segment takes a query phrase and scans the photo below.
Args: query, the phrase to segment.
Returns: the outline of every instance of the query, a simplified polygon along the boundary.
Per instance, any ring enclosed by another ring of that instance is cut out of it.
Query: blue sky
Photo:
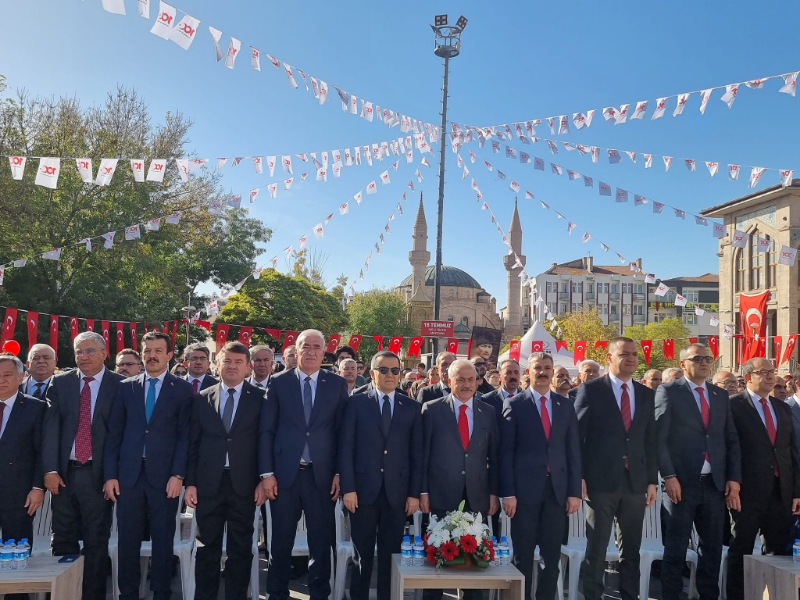
[[[489,125],[598,109],[592,127],[559,138],[569,142],[698,159],[694,174],[676,160],[667,174],[659,157],[646,172],[640,155],[635,166],[625,156],[617,166],[562,151],[552,157],[543,142],[519,149],[595,178],[595,189],[529,166],[469,145],[536,196],[537,201],[519,199],[529,274],[591,252],[597,264],[617,264],[614,253],[604,254],[596,241],[580,243],[585,229],[631,260],[642,257],[645,269],[663,278],[718,271],[717,245],[709,229],[676,218],[667,208],[662,215],[597,195],[597,180],[694,212],[746,194],[748,172],[729,182],[724,170],[727,163],[796,169],[799,99],[777,92],[782,83],[771,79],[761,91],[742,88],[730,111],[715,90],[704,116],[699,115],[699,94],[693,94],[683,115],[673,119],[674,97],[663,119],[649,120],[657,97],[800,70],[800,58],[788,24],[800,17],[800,5],[782,2],[683,1],[664,3],[402,2],[266,2],[182,0],[174,5],[201,20],[199,35],[188,52],[149,33],[157,8],[153,6],[150,22],[139,17],[134,0],[125,0],[127,17],[105,13],[99,0],[2,1],[1,69],[11,89],[24,88],[34,95],[76,96],[86,105],[99,104],[118,84],[138,88],[157,121],[167,111],[181,111],[194,120],[189,148],[200,157],[270,155],[339,149],[397,138],[400,132],[342,112],[333,85],[415,118],[439,123],[442,63],[433,53],[433,35],[428,25],[437,13],[449,13],[452,23],[462,13],[470,20],[462,39],[462,54],[451,62],[449,119],[462,123]],[[264,189],[250,212],[274,230],[261,264],[277,254],[284,271],[283,249],[307,232],[315,247],[329,255],[326,277],[331,283],[338,274],[356,275],[403,192],[409,192],[404,209],[358,290],[395,285],[410,272],[407,256],[418,197],[404,187],[419,165],[425,180],[415,188],[424,192],[430,232],[429,251],[434,249],[438,154],[428,155],[433,167],[420,166],[417,151],[414,165],[401,164],[391,183],[340,218],[337,213],[318,242],[311,233],[312,227],[391,165],[392,161],[343,169],[341,178],[322,183],[310,179],[271,200]],[[505,305],[504,245],[448,152],[443,261],[466,270]],[[322,108],[304,87],[292,91],[284,74],[263,58],[260,74],[249,67],[249,44],[329,83],[331,99]],[[504,230],[508,228],[515,199],[507,184],[477,164],[468,165]],[[242,40],[242,53],[233,71],[214,61],[208,24],[222,30],[224,48],[230,35]],[[600,117],[602,107],[650,100],[647,118],[613,127]],[[256,175],[249,161],[225,172],[224,185],[241,193],[272,181],[267,173]],[[570,237],[565,223],[540,207],[540,198],[579,225]],[[712,180],[701,160],[719,161],[722,170]],[[759,187],[777,184],[777,173],[767,171]],[[552,138],[544,122],[537,135]]]

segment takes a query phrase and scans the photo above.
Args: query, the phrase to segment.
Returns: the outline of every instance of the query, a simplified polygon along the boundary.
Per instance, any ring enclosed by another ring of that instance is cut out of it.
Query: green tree
[[[609,340],[617,336],[616,326],[603,324],[597,309],[587,310],[569,313],[565,315],[559,315],[556,320],[561,331],[561,335],[557,336],[558,328],[553,331],[555,339],[561,341],[587,341],[586,358],[597,361],[601,365],[606,364],[606,350],[600,348],[595,349],[594,341]],[[550,325],[549,321],[545,326],[549,331]],[[573,344],[570,344],[569,350],[574,350]]]
[[[342,332],[347,324],[347,314],[341,309],[340,299],[302,277],[297,276],[289,277],[271,269],[263,271],[259,280],[250,280],[235,296],[231,297],[221,311],[216,322],[229,323],[268,329],[299,330],[311,328],[320,330],[325,334]],[[254,342],[276,344],[277,340],[260,331],[254,331],[252,338]]]
[[[643,356],[640,357],[640,364],[635,377],[641,377],[648,369],[657,369],[661,370],[671,367],[679,367],[679,353],[681,349],[689,344],[688,339],[690,332],[680,318],[667,318],[659,322],[654,322],[641,326],[630,326],[625,329],[625,336],[638,341],[643,340],[654,340],[652,345],[650,365],[646,365]],[[674,339],[674,353],[675,359],[664,359],[662,339]],[[639,343],[639,350],[641,355],[641,347]]]
[[[406,317],[407,309],[405,299],[399,294],[392,290],[374,288],[362,294],[357,294],[347,306],[348,325],[347,329],[348,333],[365,335],[358,351],[366,363],[377,351],[377,342],[370,337],[374,335],[391,336],[409,336],[413,334],[413,328],[407,321]]]

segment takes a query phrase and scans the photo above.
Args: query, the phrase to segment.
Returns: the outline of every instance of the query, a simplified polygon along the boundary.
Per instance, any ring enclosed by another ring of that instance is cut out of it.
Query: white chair
[[[569,579],[568,600],[578,600],[578,583],[580,575],[580,567],[585,555],[587,541],[585,504],[582,500],[579,510],[569,517],[569,532],[568,543],[562,546],[562,587],[563,585],[563,566],[565,562],[569,567]],[[615,536],[615,529],[612,525],[612,530],[610,535],[605,558],[606,562],[612,562],[619,561],[619,551],[616,545]]]
[[[719,578],[720,600],[727,599],[727,591],[726,591],[728,571],[728,554],[729,546],[723,546],[722,549],[721,564]],[[762,544],[760,535],[757,535],[755,540],[753,554],[758,555],[762,553]]]
[[[354,547],[351,539],[349,522],[349,518],[344,513],[341,500],[337,502],[335,510],[336,525],[335,530],[336,534],[335,539],[336,565],[335,569],[333,593],[333,600],[342,600],[345,594],[346,578],[348,565],[354,560]]]
[[[661,508],[662,502],[660,493],[658,493],[655,502],[646,510],[643,523],[642,540],[640,551],[640,598],[644,599],[649,598],[649,587],[652,562],[656,560],[663,560],[664,550],[661,528]],[[698,556],[696,552],[689,548],[689,539],[686,539],[686,561],[690,567],[690,581],[689,598],[694,598],[696,594],[695,581]]]
[[[191,567],[192,559],[192,553],[195,543],[195,533],[196,521],[192,520],[189,539],[185,540],[181,539],[181,508],[184,491],[183,488],[178,499],[178,509],[175,516],[176,526],[173,542],[173,554],[179,558],[181,574],[183,600],[192,600],[194,596],[194,579]],[[116,506],[115,504],[112,528],[112,536],[109,542],[109,554],[112,564],[112,577],[114,600],[119,600],[118,572],[119,560],[119,552],[118,535],[116,535]],[[147,575],[149,570],[149,560],[152,555],[152,541],[143,541],[140,548],[141,574],[139,597],[146,597],[148,593],[146,586]]]
[[[43,503],[35,514],[33,522],[33,538],[31,541],[31,556],[36,557],[51,556],[52,550],[51,544],[52,530],[51,492],[45,491]]]

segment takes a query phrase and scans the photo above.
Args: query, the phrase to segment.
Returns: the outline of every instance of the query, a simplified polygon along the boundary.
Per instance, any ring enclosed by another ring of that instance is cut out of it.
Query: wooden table
[[[753,555],[744,557],[744,594],[745,600],[797,600],[800,596],[797,591],[800,586],[800,563],[794,563],[792,556],[771,556]]]
[[[427,564],[420,566],[402,566],[400,554],[393,554],[392,559],[392,581],[391,600],[402,600],[404,589],[500,589],[500,600],[523,600],[524,586],[524,576],[513,566],[490,566],[486,569],[454,569],[443,567],[437,572],[434,566]]]
[[[71,563],[58,563],[60,557],[37,557],[28,559],[27,569],[21,570],[6,570],[0,571],[0,594],[29,593],[50,592],[52,600],[80,600],[82,591],[83,565],[83,556]]]

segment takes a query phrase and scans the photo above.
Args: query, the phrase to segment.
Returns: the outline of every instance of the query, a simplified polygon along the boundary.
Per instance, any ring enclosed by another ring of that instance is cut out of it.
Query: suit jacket
[[[515,496],[519,503],[527,505],[537,504],[542,501],[549,471],[556,498],[560,504],[565,505],[567,497],[581,498],[581,459],[577,416],[571,402],[559,394],[550,393],[552,417],[550,440],[546,438],[540,415],[531,387],[523,392],[504,401],[502,428],[500,434],[500,495],[505,498]]]
[[[494,408],[497,425],[499,434],[502,434],[504,418],[503,412],[505,399],[504,398],[502,387],[497,389],[493,389],[491,392],[480,396],[480,399]]]
[[[682,487],[699,487],[701,471],[708,451],[713,481],[720,492],[724,491],[726,481],[741,482],[741,455],[738,437],[732,416],[727,391],[707,383],[710,416],[708,429],[704,426],[700,409],[697,404],[693,390],[696,386],[683,377],[658,387],[655,396],[655,413],[658,442],[659,469],[662,477],[675,475]]]
[[[731,410],[741,445],[745,450],[742,454],[742,464],[741,495],[743,499],[752,502],[764,501],[771,495],[774,483],[774,472],[776,461],[779,470],[781,495],[784,503],[791,504],[792,498],[800,498],[800,460],[797,449],[790,406],[770,396],[769,401],[777,417],[776,430],[776,439],[774,447],[770,441],[766,428],[747,390],[730,397]]]
[[[614,394],[610,378],[606,375],[582,384],[578,389],[575,404],[579,426],[582,455],[583,478],[586,482],[589,494],[594,490],[601,492],[611,492],[624,487],[627,461],[633,488],[637,493],[645,493],[648,485],[656,485],[658,481],[657,435],[654,414],[654,391],[633,380],[634,400],[633,418],[629,431],[625,430],[620,410]]]
[[[477,387],[477,392],[484,396],[492,392],[497,391],[489,382],[484,379],[482,383]]]
[[[78,427],[80,401],[81,375],[78,369],[70,372],[54,376],[45,396],[49,405],[44,418],[42,448],[44,473],[58,472],[65,481],[67,468]],[[103,374],[95,403],[95,407],[92,417],[91,435],[92,443],[92,473],[99,490],[104,482],[104,447],[108,431],[108,425],[112,409],[119,385],[125,377],[107,369]]]
[[[348,399],[346,379],[325,370],[319,370],[315,397],[309,423],[305,421],[299,368],[291,368],[271,377],[267,390],[266,401],[261,413],[263,435],[259,438],[265,460],[264,473],[275,473],[279,487],[291,486],[296,477],[305,444],[308,444],[315,480],[319,488],[328,491],[338,468],[338,452],[339,430]]]
[[[132,487],[140,476],[145,448],[150,459],[146,461],[145,468],[147,479],[153,486],[164,489],[171,476],[186,477],[192,398],[192,386],[186,381],[166,372],[150,421],[146,420],[145,404],[146,398],[145,383],[146,373],[125,379],[120,383],[111,413],[104,452],[104,480],[118,479],[121,486]]]
[[[360,503],[374,504],[383,485],[390,505],[394,508],[404,508],[407,497],[419,498],[422,479],[422,428],[421,405],[406,395],[395,393],[391,425],[388,436],[384,437],[381,426],[381,406],[383,394],[373,388],[368,392],[350,397],[344,414],[339,443],[339,468],[341,489],[342,493],[357,492]]]
[[[27,392],[28,385],[31,379],[30,375],[24,377],[22,384],[19,387],[19,391],[20,393],[28,395]],[[47,391],[53,381],[53,376],[51,376],[48,381],[46,385],[42,388],[42,394],[40,399],[44,400]],[[35,397],[32,393],[31,396]]]
[[[219,384],[219,380],[209,375],[205,375],[203,378],[198,391],[202,391],[209,388]],[[188,383],[188,375],[182,379],[186,380]],[[189,386],[192,386],[191,382]]]
[[[798,451],[800,454],[800,405],[795,401],[793,396],[787,398],[786,402],[788,406],[790,406],[791,411],[795,436],[795,440]]]
[[[18,509],[24,507],[28,493],[35,487],[44,490],[42,459],[41,453],[42,423],[47,404],[43,401],[18,392],[0,442],[0,482],[2,482],[2,493],[0,493],[0,510]]]
[[[449,392],[445,390],[444,383],[441,381],[435,384],[421,388],[418,392],[417,397],[417,401],[424,403],[447,396]]]
[[[256,381],[254,375],[244,380],[263,394],[262,395],[266,396],[266,387],[268,387],[270,381],[272,377],[272,373],[268,377],[266,386],[262,387],[256,386]]]
[[[264,456],[259,456],[260,416],[265,399],[263,390],[244,381],[229,434],[225,431],[220,412],[220,403],[223,392],[220,383],[193,396],[188,462],[185,485],[196,486],[200,496],[214,496],[218,491],[227,455],[229,464],[231,484],[236,494],[252,497],[266,462]]]
[[[498,450],[498,438],[497,423],[493,408],[476,397],[473,400],[473,430],[466,452],[461,441],[454,408],[455,399],[452,395],[425,403],[422,408],[424,461],[423,466],[422,493],[428,493],[431,508],[441,510],[455,510],[460,503],[466,490],[470,508],[485,514],[489,510],[489,495],[499,495],[497,458]]]

